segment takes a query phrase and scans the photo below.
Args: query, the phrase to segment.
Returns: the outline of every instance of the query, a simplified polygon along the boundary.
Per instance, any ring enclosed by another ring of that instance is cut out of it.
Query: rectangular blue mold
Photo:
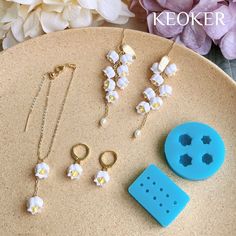
[[[153,216],[155,220],[159,222],[163,227],[167,227],[179,214],[183,210],[190,199],[188,195],[179,187],[167,176],[159,169],[155,165],[151,164],[148,168],[144,170],[141,174],[133,183],[129,188],[128,191],[133,198]]]

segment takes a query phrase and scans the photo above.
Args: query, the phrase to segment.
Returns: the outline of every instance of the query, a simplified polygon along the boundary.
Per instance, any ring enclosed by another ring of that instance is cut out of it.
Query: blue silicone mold
[[[159,222],[162,226],[167,227],[179,214],[185,207],[189,200],[189,196],[179,187],[167,176],[159,169],[154,165],[150,165],[133,183],[128,190],[131,196],[149,212],[153,216],[155,220]]]
[[[207,179],[219,170],[224,161],[225,153],[225,149],[224,144],[222,139],[219,135],[214,129],[209,126],[205,124],[194,122],[188,122],[190,123],[185,123],[178,126],[171,131],[167,137],[165,144],[165,153],[167,161],[169,165],[174,172],[180,176],[189,180],[200,180]]]

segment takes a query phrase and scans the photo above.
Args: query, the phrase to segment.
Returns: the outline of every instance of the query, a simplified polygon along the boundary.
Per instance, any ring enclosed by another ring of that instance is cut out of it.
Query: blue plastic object
[[[167,176],[159,169],[154,165],[150,165],[147,169],[143,171],[141,175],[137,178],[129,188],[128,191],[133,198],[140,204],[153,216],[155,220],[159,222],[162,226],[167,227],[179,214],[185,207],[189,200],[189,196],[180,188]]]
[[[178,175],[189,180],[200,180],[207,179],[219,170],[222,165],[224,161],[225,153],[225,149],[224,144],[222,139],[216,131],[208,125],[196,122],[190,122],[179,125],[171,131],[167,137],[165,144],[165,153],[167,161],[172,170]]]

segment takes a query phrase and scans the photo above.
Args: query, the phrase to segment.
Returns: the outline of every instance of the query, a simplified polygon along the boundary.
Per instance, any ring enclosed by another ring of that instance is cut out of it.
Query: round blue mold
[[[224,143],[222,139],[218,133],[211,127],[205,124],[196,122],[189,122],[180,125],[173,129],[169,134],[165,142],[165,153],[167,161],[172,170],[178,175],[189,180],[203,180],[208,178],[218,171],[224,161],[225,155],[225,148]]]

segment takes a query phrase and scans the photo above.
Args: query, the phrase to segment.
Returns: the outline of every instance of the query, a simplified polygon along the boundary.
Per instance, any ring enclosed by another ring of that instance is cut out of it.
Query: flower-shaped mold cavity
[[[180,135],[179,140],[179,142],[182,144],[180,145],[187,146],[191,145],[192,141],[192,138],[187,134],[182,134],[184,135]]]
[[[210,144],[211,142],[211,138],[208,136],[203,136],[201,140],[202,140],[203,144]]]
[[[190,166],[188,165],[192,165],[192,158],[187,154],[183,154],[185,155],[181,155],[180,158],[179,162],[185,167]]]
[[[207,153],[203,155],[202,158],[202,162],[208,165],[209,165],[213,162],[213,158],[212,155],[211,155]]]
[[[189,122],[180,125],[173,129],[168,135],[166,139],[164,149],[166,157],[167,162],[172,170],[178,175],[186,179],[191,180],[202,180],[206,179],[210,177],[218,171],[222,165],[224,161],[225,155],[225,148],[224,143],[222,139],[218,133],[212,128],[208,125],[196,122]]]

